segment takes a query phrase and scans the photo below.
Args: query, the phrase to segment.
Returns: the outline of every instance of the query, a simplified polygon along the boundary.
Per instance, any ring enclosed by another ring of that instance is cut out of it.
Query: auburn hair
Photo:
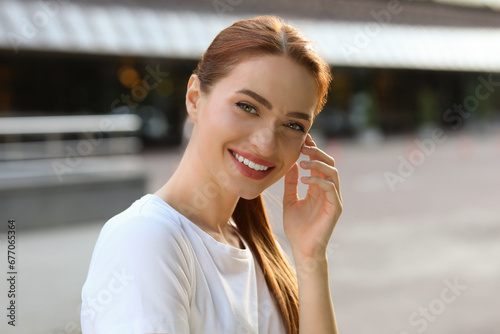
[[[285,56],[308,69],[317,83],[317,102],[315,115],[323,108],[326,101],[330,83],[332,79],[329,66],[312,47],[310,42],[295,28],[285,23],[281,18],[274,16],[262,16],[236,22],[219,33],[202,56],[194,72],[200,80],[200,89],[208,94],[217,81],[225,77],[238,64],[253,57],[269,55]],[[298,285],[293,268],[280,250],[274,237],[265,210],[261,194],[257,197],[249,200],[240,198],[234,211],[232,217],[240,234],[249,246],[256,260],[263,272],[269,290],[280,312],[288,334],[297,334],[299,327],[299,312]]]

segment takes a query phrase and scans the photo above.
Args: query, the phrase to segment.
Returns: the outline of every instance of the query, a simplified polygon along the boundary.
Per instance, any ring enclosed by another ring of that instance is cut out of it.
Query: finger
[[[320,177],[313,176],[309,177],[302,177],[301,180],[302,182],[311,186],[316,186],[322,190],[323,190],[328,201],[335,206],[342,209],[342,202],[339,194],[334,183],[326,180]]]
[[[304,169],[316,170],[318,172],[326,177],[329,177],[333,175],[338,173],[338,169],[322,161],[318,160],[303,160],[301,161],[300,162],[300,166]]]
[[[285,175],[284,182],[284,186],[283,207],[294,203],[298,200],[298,186],[299,172],[297,162],[291,168]]]
[[[315,170],[318,172],[313,174],[311,171],[311,176],[318,176],[317,174],[326,180],[334,183],[338,192],[341,201],[342,203],[342,199],[340,191],[340,187],[339,174],[337,168],[336,168],[318,160],[306,161],[308,160],[300,161],[300,166],[305,169]]]
[[[303,146],[307,146],[308,147],[312,146],[313,147],[318,147],[312,138],[312,137],[310,133],[307,133],[305,142]],[[311,176],[319,176],[319,175],[315,169],[311,170]]]
[[[306,137],[305,143],[307,144],[305,145],[313,146],[317,146],[313,139],[312,138],[311,134],[309,132]]]
[[[303,145],[301,152],[304,154],[309,156],[311,160],[319,160],[324,162],[329,165],[334,166],[335,166],[335,162],[334,158],[315,146]]]

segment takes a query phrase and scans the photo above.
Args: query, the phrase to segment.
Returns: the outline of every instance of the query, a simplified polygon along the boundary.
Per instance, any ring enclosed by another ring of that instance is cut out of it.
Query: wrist
[[[309,261],[312,259],[319,261],[326,260],[327,256],[327,247],[299,247],[291,244],[291,251],[295,262],[300,261],[298,262],[305,261]]]
[[[299,275],[302,272],[311,272],[319,269],[328,267],[328,262],[326,252],[326,250],[319,250],[309,253],[305,253],[298,250],[293,250],[292,248],[292,253],[296,270]]]

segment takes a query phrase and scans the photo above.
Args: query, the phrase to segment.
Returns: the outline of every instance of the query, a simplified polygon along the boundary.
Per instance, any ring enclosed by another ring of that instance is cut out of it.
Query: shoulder
[[[104,224],[99,237],[101,239],[124,237],[137,239],[147,237],[152,238],[155,240],[167,237],[170,240],[178,240],[184,238],[182,226],[181,222],[177,213],[166,204],[162,206],[157,199],[150,197],[146,195],[132,204],[130,207],[113,217]]]
[[[193,262],[193,251],[177,213],[166,205],[162,205],[154,198],[145,196],[139,200],[135,202],[128,208],[105,223],[99,235],[94,251],[93,257],[104,257],[115,261],[124,260],[139,260],[140,257],[159,258],[163,261],[172,261],[181,260],[189,265]]]
[[[141,198],[124,211],[112,218],[104,224],[95,246],[86,280],[82,289],[82,327],[100,329],[95,332],[117,333],[118,323],[126,327],[121,333],[157,332],[168,333],[187,333],[187,316],[193,289],[196,285],[194,258],[192,247],[188,240],[178,217],[159,202],[145,200]]]

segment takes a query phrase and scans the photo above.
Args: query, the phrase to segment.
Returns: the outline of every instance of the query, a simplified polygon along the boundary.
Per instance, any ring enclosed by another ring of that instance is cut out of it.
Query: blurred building
[[[219,31],[236,20],[262,14],[278,14],[302,29],[332,66],[335,79],[329,101],[323,114],[322,130],[328,135],[347,135],[374,127],[386,134],[413,131],[426,124],[456,125],[461,112],[452,108],[474,92],[482,80],[500,82],[500,13],[492,8],[455,6],[428,1],[298,1],[245,1],[241,0],[173,1],[60,0],[38,1],[1,0],[0,5],[0,117],[24,115],[69,115],[121,113],[135,113],[143,118],[142,136],[146,143],[178,144],[181,139],[184,117],[184,95],[187,79],[204,50]],[[470,101],[471,116],[462,121],[490,120],[498,116],[500,107],[499,94],[490,94],[487,99]]]

